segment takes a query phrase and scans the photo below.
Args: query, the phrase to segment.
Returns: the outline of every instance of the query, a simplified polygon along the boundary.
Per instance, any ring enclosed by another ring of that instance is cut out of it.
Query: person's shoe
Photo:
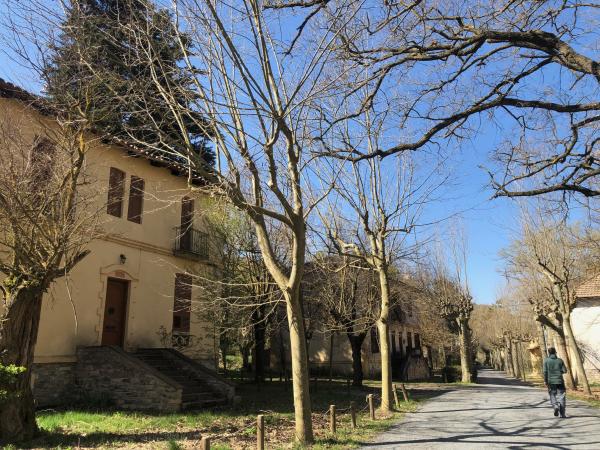
[[[560,417],[562,418],[566,418],[565,409],[561,404],[560,409]]]
[[[554,410],[554,416],[557,417],[559,416],[559,408],[555,407]]]

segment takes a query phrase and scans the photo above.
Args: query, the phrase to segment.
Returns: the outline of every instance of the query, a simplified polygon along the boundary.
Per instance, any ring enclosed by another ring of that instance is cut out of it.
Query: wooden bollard
[[[210,438],[206,437],[202,437],[200,443],[200,450],[210,450]]]
[[[336,432],[336,406],[331,404],[329,410],[330,414],[330,432],[333,434],[337,433]]]
[[[393,393],[395,404],[397,410],[400,410],[399,399],[398,400],[397,385],[395,384],[393,384]]]
[[[357,428],[356,415],[356,408],[355,403],[353,400],[350,404],[350,405],[351,425],[353,429]]]
[[[373,394],[369,394],[367,397],[368,401],[370,417],[371,420],[375,420],[375,409],[374,405]]]
[[[264,415],[258,415],[257,418],[257,450],[264,450],[265,446],[265,426]]]
[[[410,401],[409,400],[408,394],[406,389],[404,383],[401,384],[401,388],[403,395],[405,403],[406,402]]]

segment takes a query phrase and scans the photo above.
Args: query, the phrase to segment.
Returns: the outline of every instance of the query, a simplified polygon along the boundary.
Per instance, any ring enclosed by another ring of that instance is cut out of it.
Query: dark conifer
[[[181,36],[184,48],[189,51],[189,42],[184,34],[179,36],[169,12],[158,9],[148,0],[72,0],[59,40],[53,48],[52,59],[46,68],[47,92],[50,99],[63,107],[84,109],[94,127],[108,139],[142,148],[156,157],[174,162],[188,157],[209,169],[214,163],[214,152],[208,147],[209,135],[207,122],[194,108],[197,96],[192,88],[193,78],[182,62],[184,54],[179,41]],[[180,106],[175,114],[161,94],[162,89]]]

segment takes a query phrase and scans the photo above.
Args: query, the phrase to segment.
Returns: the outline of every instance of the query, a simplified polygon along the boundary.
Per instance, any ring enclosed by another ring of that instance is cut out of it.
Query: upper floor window
[[[130,182],[130,187],[127,219],[132,222],[140,224],[142,217],[143,209],[144,191],[145,183],[143,179],[133,175],[132,174]]]
[[[107,208],[107,214],[117,217],[122,217],[123,211],[124,183],[125,177],[125,173],[119,169],[112,167],[110,169],[108,193]]]

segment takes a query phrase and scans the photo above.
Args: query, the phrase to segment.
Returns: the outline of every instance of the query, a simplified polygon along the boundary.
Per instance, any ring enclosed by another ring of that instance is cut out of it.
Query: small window
[[[117,217],[122,217],[123,209],[124,183],[125,173],[117,168],[111,167],[110,169],[108,193],[107,210],[107,214]]]
[[[378,339],[377,332],[375,329],[371,329],[370,335],[371,343],[371,352],[375,354],[380,352]]]
[[[130,182],[130,187],[127,219],[132,222],[140,224],[142,216],[143,210],[144,191],[145,183],[143,179],[132,175]]]

